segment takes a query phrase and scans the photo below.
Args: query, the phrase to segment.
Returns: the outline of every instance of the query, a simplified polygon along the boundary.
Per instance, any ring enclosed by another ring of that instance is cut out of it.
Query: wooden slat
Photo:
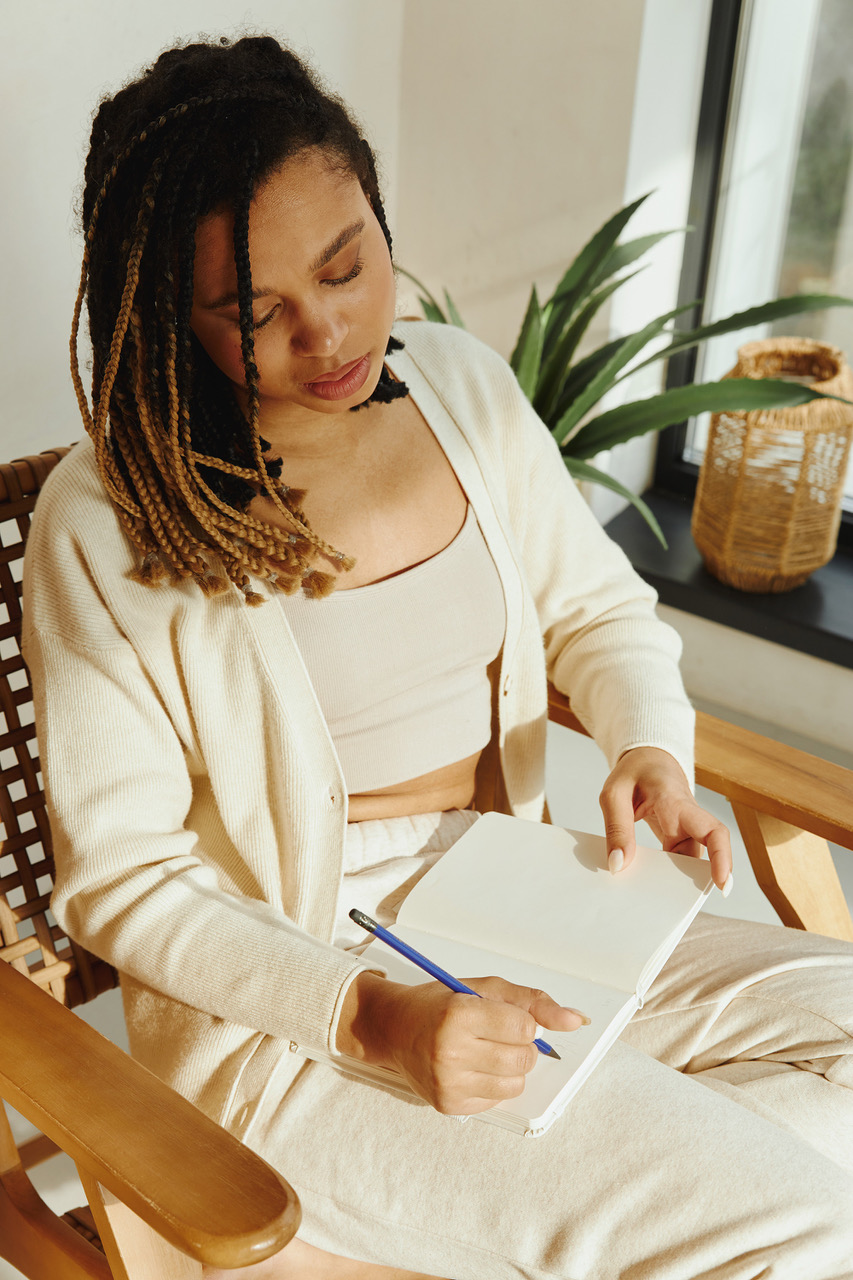
[[[17,1168],[21,1161],[20,1153],[15,1141],[8,1119],[5,1106],[0,1099],[0,1177],[12,1170]]]
[[[25,1156],[35,1154],[40,1145],[48,1141],[41,1136],[25,1144],[19,1153],[4,1108],[0,1103],[0,1255],[25,1274],[52,1280],[112,1280],[103,1257],[47,1207],[35,1191],[25,1171],[34,1160],[24,1161]]]
[[[300,1214],[297,1196],[278,1173],[140,1065],[9,967],[0,963],[0,1092],[16,1109],[65,1150],[87,1172],[180,1251],[211,1265],[232,1268],[263,1260],[285,1246],[297,1230]]]
[[[703,713],[697,713],[696,750],[696,778],[698,783],[735,801],[847,848],[853,850],[853,771]]]
[[[25,506],[21,501],[38,492],[50,471],[57,462],[68,453],[70,446],[41,452],[37,455],[30,455],[7,464],[0,465],[0,502],[13,504],[20,503],[24,509],[29,510],[31,504]],[[4,513],[3,518],[7,519],[18,513],[13,510]]]
[[[745,844],[756,879],[784,925],[843,939],[853,941],[853,924],[827,842],[821,837],[735,801],[731,807]]]
[[[37,1194],[24,1171],[19,1169],[0,1178],[0,1255],[25,1275],[47,1280],[113,1280],[105,1257],[70,1226],[53,1213]]]
[[[202,1280],[202,1264],[178,1251],[104,1188],[82,1167],[78,1171],[114,1280]]]
[[[19,1145],[18,1150],[22,1167],[26,1170],[34,1167],[59,1153],[61,1149],[55,1142],[43,1135],[39,1135]]]
[[[52,881],[51,837],[45,809],[38,754],[31,756],[29,748],[35,741],[35,727],[32,721],[32,692],[20,647],[22,562],[32,511],[43,482],[67,449],[61,448],[0,465],[0,519],[4,544],[0,548],[0,639],[15,642],[17,652],[6,652],[0,664],[0,721],[5,726],[0,735],[0,750],[6,752],[7,766],[0,775],[0,817],[5,832],[0,850],[5,872],[0,883],[0,956],[44,987],[55,998],[71,1007],[118,983],[115,971],[65,940],[61,930],[47,923],[49,890],[39,891],[36,881],[40,875]],[[20,889],[24,899],[12,912],[4,907],[2,895],[13,894]],[[33,919],[32,937],[20,939],[17,922]],[[9,873],[7,856],[14,858],[15,872]],[[15,755],[15,764],[8,765],[9,754]],[[32,816],[35,825],[25,827]]]

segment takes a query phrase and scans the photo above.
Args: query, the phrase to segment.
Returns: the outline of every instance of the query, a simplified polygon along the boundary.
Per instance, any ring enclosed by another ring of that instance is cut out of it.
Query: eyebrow
[[[365,220],[361,218],[352,223],[341,231],[319,254],[309,266],[309,274],[314,274],[328,264],[342,249],[364,231]],[[230,290],[203,306],[205,310],[219,310],[240,302],[237,290]],[[258,300],[277,291],[268,287],[257,287],[252,290],[252,300]]]
[[[313,274],[328,264],[336,255],[342,249],[364,231],[365,222],[363,218],[357,220],[344,229],[330,242],[309,267],[309,273]]]

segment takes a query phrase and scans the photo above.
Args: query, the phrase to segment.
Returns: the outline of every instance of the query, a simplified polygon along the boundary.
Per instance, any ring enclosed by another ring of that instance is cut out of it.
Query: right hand
[[[337,1045],[339,1051],[366,1063],[391,1068],[402,1075],[414,1093],[443,1114],[466,1115],[484,1111],[504,1099],[516,1097],[523,1091],[525,1079],[541,1055],[532,1042],[537,1035],[537,1026],[562,1031],[576,1030],[585,1020],[578,1011],[561,1007],[542,991],[518,986],[495,977],[464,980],[484,998],[453,992],[438,982],[428,982],[412,987],[386,980],[375,973],[360,973],[346,994],[338,1030]]]

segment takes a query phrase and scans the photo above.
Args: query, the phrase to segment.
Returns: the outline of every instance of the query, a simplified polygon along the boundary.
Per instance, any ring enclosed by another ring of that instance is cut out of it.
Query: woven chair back
[[[61,448],[0,465],[0,821],[0,957],[71,1008],[118,984],[115,970],[68,939],[51,916],[49,905],[54,873],[52,847],[36,738],[30,678],[21,653],[21,584],[24,551],[32,512],[43,482],[67,449]]]

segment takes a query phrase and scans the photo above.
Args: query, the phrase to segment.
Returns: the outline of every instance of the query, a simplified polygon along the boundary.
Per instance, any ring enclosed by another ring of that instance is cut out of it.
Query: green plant
[[[589,462],[590,458],[636,436],[661,429],[701,412],[768,409],[805,403],[821,395],[805,386],[776,379],[725,378],[719,381],[681,386],[601,412],[593,412],[604,395],[641,367],[694,347],[707,338],[809,311],[838,305],[853,306],[853,299],[821,294],[800,294],[779,299],[695,328],[676,331],[670,326],[676,317],[698,305],[690,302],[656,318],[639,331],[609,342],[576,360],[577,349],[592,319],[611,295],[638,272],[626,269],[673,231],[655,233],[618,244],[622,230],[647,195],[619,210],[587,243],[568,268],[548,301],[540,304],[534,284],[510,363],[522,388],[555,437],[569,472],[577,479],[598,483],[620,494],[638,508],[665,547],[665,539],[651,511],[639,496]],[[433,295],[412,273],[399,269],[422,290],[419,300],[427,320],[465,326],[447,290],[443,290],[447,314]],[[661,337],[669,338],[636,363],[637,358]]]

